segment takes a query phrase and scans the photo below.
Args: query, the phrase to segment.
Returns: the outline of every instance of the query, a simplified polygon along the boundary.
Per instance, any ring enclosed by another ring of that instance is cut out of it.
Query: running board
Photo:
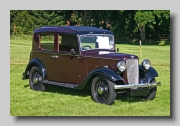
[[[43,82],[43,83],[48,84],[59,86],[63,87],[72,88],[76,88],[78,85],[66,83],[62,83],[51,81],[46,80],[44,81]]]

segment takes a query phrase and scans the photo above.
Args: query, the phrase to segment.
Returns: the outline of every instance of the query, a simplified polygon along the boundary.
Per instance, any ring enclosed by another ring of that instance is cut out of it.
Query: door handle
[[[52,56],[51,57],[51,58],[55,58],[55,55],[54,55]]]
[[[55,58],[59,58],[59,56],[55,55]]]
[[[56,55],[52,55],[54,56],[51,56],[51,58],[58,58],[60,57]]]

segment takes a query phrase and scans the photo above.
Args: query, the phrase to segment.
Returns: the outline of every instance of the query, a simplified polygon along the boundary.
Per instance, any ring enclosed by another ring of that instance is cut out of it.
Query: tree
[[[150,34],[161,32],[161,33],[170,34],[170,11],[168,10],[11,10],[10,13],[10,31],[11,33],[22,34],[28,35],[32,33],[34,29],[35,29],[39,27],[50,25],[48,26],[58,26],[65,25],[66,21],[70,21],[71,25],[93,26],[110,30],[114,32],[115,33],[124,33],[122,34],[126,36],[124,37],[123,35],[123,39],[133,33],[140,33],[140,37],[142,41],[146,41],[146,35],[147,31]]]
[[[152,11],[142,11],[140,10],[135,12],[137,13],[134,15],[134,20],[135,20],[137,25],[140,32],[140,37],[142,42],[144,42],[146,40],[146,36],[145,27],[148,23],[149,22],[150,23],[149,26],[153,26],[151,25],[157,23],[155,22],[155,18]]]
[[[34,24],[33,17],[30,15],[29,15],[27,11],[19,11],[16,16],[13,16],[15,17],[11,20],[14,21],[10,24],[15,27],[15,30],[14,31],[16,35],[31,34],[32,32],[32,27]]]
[[[154,10],[153,12],[155,17],[156,23],[155,28],[156,32],[159,31],[157,32],[168,33],[170,32],[170,10]]]
[[[39,27],[50,25],[48,26],[60,26],[64,24],[65,20],[64,15],[65,17],[65,11],[53,10],[24,10],[16,11],[18,10],[14,10],[10,12],[10,18],[11,32],[15,32],[16,35],[20,35],[24,34],[27,35],[32,34],[33,30]],[[13,29],[15,26],[16,30],[14,31]]]

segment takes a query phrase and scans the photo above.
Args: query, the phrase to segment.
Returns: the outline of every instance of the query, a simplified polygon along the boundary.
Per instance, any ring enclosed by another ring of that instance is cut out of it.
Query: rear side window
[[[40,37],[40,49],[45,50],[53,51],[54,49],[54,34],[41,34]]]
[[[59,43],[61,38],[60,37],[58,33],[40,33],[42,34],[37,34],[34,36],[35,46],[35,50],[54,51],[59,51]]]

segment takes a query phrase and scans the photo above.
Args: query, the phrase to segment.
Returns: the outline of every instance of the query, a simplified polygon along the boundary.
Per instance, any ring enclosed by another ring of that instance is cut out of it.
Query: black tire
[[[150,94],[144,98],[147,100],[153,100],[155,98],[157,90],[157,87],[152,87],[150,90]],[[156,82],[154,78],[151,82],[151,83],[155,83]]]
[[[91,88],[92,97],[94,101],[99,103],[104,104],[110,105],[113,104],[116,97],[116,92],[114,90],[114,85],[116,85],[112,82],[108,80],[103,76],[97,76],[93,79],[92,83]]]
[[[39,68],[35,66],[33,67],[32,67],[30,71],[29,78],[30,89],[37,91],[46,91],[46,86],[48,85],[43,84],[42,79],[42,74],[39,69]]]

